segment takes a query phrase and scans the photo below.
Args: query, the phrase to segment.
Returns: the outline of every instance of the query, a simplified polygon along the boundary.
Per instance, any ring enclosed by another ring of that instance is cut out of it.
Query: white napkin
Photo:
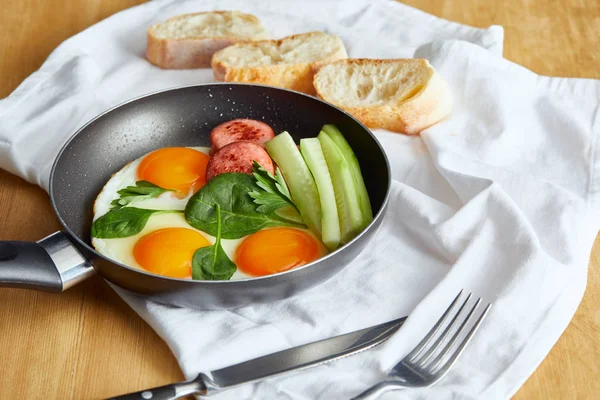
[[[317,368],[239,388],[218,396],[223,399],[341,399],[353,396],[385,377],[384,371],[401,359],[424,335],[461,287],[495,303],[491,313],[451,373],[435,387],[401,392],[405,399],[493,399],[510,397],[536,368],[566,327],[583,295],[590,249],[599,226],[596,135],[600,132],[600,81],[541,77],[501,58],[502,27],[481,30],[447,22],[392,1],[288,1],[270,2],[226,1],[153,2],[119,13],[66,41],[12,95],[0,102],[0,166],[47,189],[50,165],[62,143],[78,126],[107,108],[132,97],[163,88],[211,81],[210,70],[162,71],[143,61],[145,29],[150,24],[180,13],[211,9],[239,9],[257,14],[275,37],[318,28],[341,35],[352,57],[427,57],[452,87],[456,103],[451,117],[415,138],[382,131],[376,132],[391,160],[394,181],[389,211],[376,237],[359,258],[331,280],[296,297],[276,303],[226,311],[202,311],[164,306],[116,291],[167,341],[187,377],[279,350],[376,324],[411,313],[408,322],[392,339],[376,349]],[[398,392],[385,395],[383,399],[399,397]]]

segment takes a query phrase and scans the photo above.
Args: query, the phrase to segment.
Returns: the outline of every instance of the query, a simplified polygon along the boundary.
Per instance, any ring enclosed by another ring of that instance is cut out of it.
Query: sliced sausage
[[[254,143],[261,146],[267,141],[274,137],[274,130],[267,124],[260,121],[249,119],[236,119],[221,124],[213,128],[210,135],[213,153],[230,143],[240,141],[245,141]]]
[[[259,145],[249,142],[240,141],[231,143],[218,150],[209,160],[206,171],[206,181],[208,181],[217,175],[225,173],[234,172],[252,174],[253,161],[255,161],[267,170],[274,174],[274,168],[272,160],[266,151]]]

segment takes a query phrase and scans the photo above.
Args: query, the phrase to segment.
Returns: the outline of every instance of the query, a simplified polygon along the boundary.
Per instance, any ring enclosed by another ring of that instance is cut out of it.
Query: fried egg
[[[165,189],[177,190],[174,192],[166,192],[155,198],[135,202],[136,207],[148,209],[173,210],[184,210],[189,198],[200,188],[205,184],[205,176],[206,166],[210,158],[208,154],[211,148],[203,147],[178,148],[174,147],[158,149],[129,163],[113,175],[103,188],[96,200],[94,206],[94,220],[108,212],[111,207],[111,202],[119,197],[118,190],[135,185],[137,181],[145,180]]]
[[[307,231],[294,228],[285,228],[281,227],[261,230],[245,237],[237,247],[235,253],[235,262],[239,270],[253,276],[262,276],[281,272],[307,264],[319,258],[324,253],[322,248],[312,234]]]
[[[182,213],[158,213],[152,215],[141,232],[129,237],[113,239],[92,238],[92,244],[98,252],[120,263],[154,274],[177,278],[191,279],[193,255],[198,248],[214,244],[216,238],[189,225]],[[150,199],[137,200],[130,205],[139,208],[161,210],[183,210],[191,196],[205,184],[205,172],[210,148],[198,147],[174,147],[160,149],[132,161],[111,177],[98,196],[94,205],[94,221],[111,210],[112,201],[119,198],[118,190],[135,185],[137,181],[146,180],[160,187],[172,190]],[[238,267],[231,279],[242,279],[282,272],[312,262],[325,254],[325,248],[310,231],[293,228],[269,228],[238,239],[221,239],[221,245],[228,256]]]

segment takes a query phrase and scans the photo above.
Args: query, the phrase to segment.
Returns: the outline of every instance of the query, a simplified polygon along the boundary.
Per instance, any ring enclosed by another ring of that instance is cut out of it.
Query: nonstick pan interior
[[[329,123],[337,124],[358,156],[374,212],[378,212],[383,204],[388,186],[388,172],[386,160],[378,143],[361,124],[347,114],[312,97],[289,91],[256,85],[234,84],[212,84],[179,88],[146,96],[117,107],[94,120],[78,132],[63,149],[54,166],[51,181],[51,196],[58,214],[67,228],[88,248],[90,241],[89,233],[92,217],[92,209],[95,198],[110,177],[127,163],[157,148],[172,146],[210,146],[209,135],[212,128],[222,122],[237,118],[249,118],[261,120],[272,126],[276,133],[286,130],[296,139],[316,136],[323,125]]]

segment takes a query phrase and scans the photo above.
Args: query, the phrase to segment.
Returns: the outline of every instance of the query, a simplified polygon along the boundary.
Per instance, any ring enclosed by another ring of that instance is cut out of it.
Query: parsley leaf
[[[262,191],[255,190],[249,193],[250,197],[254,200],[254,203],[259,205],[256,210],[259,212],[267,214],[284,207],[291,206],[296,208],[292,200],[286,183],[279,168],[276,169],[275,176],[254,161],[253,168],[253,175],[256,180],[256,184]]]
[[[162,188],[147,181],[137,181],[135,186],[129,186],[118,191],[120,197],[111,202],[111,210],[118,210],[128,205],[132,202],[154,198],[165,192],[174,190]]]

